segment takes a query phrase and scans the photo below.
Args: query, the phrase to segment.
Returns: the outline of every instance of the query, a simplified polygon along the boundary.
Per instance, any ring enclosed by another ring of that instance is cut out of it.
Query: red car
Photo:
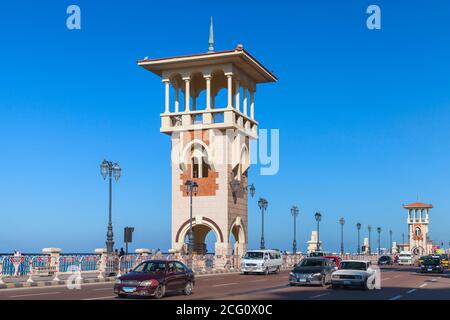
[[[158,299],[162,298],[166,292],[173,291],[183,292],[186,296],[192,294],[195,282],[194,274],[192,270],[187,267],[182,263],[178,261],[154,260],[149,260],[143,262],[131,271],[117,279],[114,286],[114,293],[123,298],[130,295],[135,296],[153,296]]]
[[[339,269],[340,259],[338,256],[333,256],[329,255],[331,256],[325,256],[325,258],[332,260],[335,264],[337,269],[338,267]]]

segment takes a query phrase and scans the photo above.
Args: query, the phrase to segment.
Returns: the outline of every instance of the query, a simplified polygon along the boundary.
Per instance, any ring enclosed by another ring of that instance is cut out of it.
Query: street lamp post
[[[294,230],[293,247],[293,255],[295,255],[297,250],[296,235],[296,217],[298,216],[299,212],[299,208],[296,206],[292,206],[291,211],[291,213],[294,219]]]
[[[368,225],[368,254],[371,255],[371,229],[372,229],[371,225]]]
[[[392,255],[392,250],[393,244],[392,239],[393,231],[391,230],[389,230],[390,240],[390,247],[389,251]]]
[[[358,239],[358,245],[357,252],[359,256],[360,254],[360,235],[361,223],[357,223],[356,225],[357,229]]]
[[[188,195],[190,198],[190,228],[188,238],[188,251],[189,255],[193,254],[194,248],[194,243],[193,224],[192,226],[193,219],[193,215],[192,204],[193,194],[196,194],[198,191],[198,185],[195,181],[189,180],[188,179],[185,183],[185,190]]]
[[[405,235],[406,234],[402,233],[402,248],[404,251],[405,239]]]
[[[266,210],[268,205],[268,201],[266,199],[262,198],[261,197],[258,201],[259,208],[261,209],[262,219],[262,231],[261,236],[260,249],[263,250],[265,249],[264,232],[264,213]]]
[[[113,237],[112,214],[112,178],[113,176],[117,183],[120,178],[121,174],[121,169],[117,161],[114,165],[111,161],[103,160],[100,166],[102,176],[105,180],[109,176],[109,220],[107,230],[107,242],[106,240],[107,253],[109,254],[113,253],[114,242]]]
[[[319,225],[322,216],[320,212],[316,212],[315,215],[315,219],[317,223],[317,236],[316,251],[319,251],[320,245],[320,240]]]
[[[381,228],[379,227],[377,228],[378,236],[378,255],[382,254],[381,253],[381,249],[380,244],[382,243],[380,242]]]
[[[344,241],[343,232],[345,221],[343,217],[342,216],[339,220],[339,224],[341,225],[341,256],[345,255],[344,254]]]

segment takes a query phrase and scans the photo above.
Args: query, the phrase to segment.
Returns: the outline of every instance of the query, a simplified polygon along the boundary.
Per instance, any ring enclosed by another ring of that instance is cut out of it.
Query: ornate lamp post
[[[260,249],[265,249],[264,232],[264,213],[266,210],[268,205],[268,201],[266,199],[262,198],[261,197],[258,201],[258,205],[261,210],[262,220],[262,229],[261,238]]]
[[[196,194],[198,191],[198,185],[195,181],[189,180],[188,179],[185,183],[185,190],[190,198],[190,228],[188,238],[188,252],[189,254],[193,254],[194,244],[194,238],[192,222],[193,218],[192,205],[193,194]]]
[[[339,220],[339,224],[341,225],[341,256],[345,255],[344,254],[344,243],[343,232],[345,221],[343,217],[342,216]]]
[[[103,160],[100,166],[102,176],[105,180],[109,176],[109,219],[107,231],[107,242],[106,240],[107,253],[109,254],[113,253],[114,242],[113,237],[112,214],[112,178],[113,176],[117,183],[120,178],[121,174],[121,169],[117,161],[114,165],[111,161]]]
[[[356,226],[357,228],[358,240],[357,244],[358,242],[357,252],[359,256],[360,254],[360,235],[361,223],[357,223]]]
[[[371,229],[372,229],[371,225],[368,225],[368,253],[370,256],[371,252]]]
[[[322,215],[321,214],[320,212],[316,212],[315,215],[315,219],[317,223],[317,236],[316,251],[319,251],[320,245],[319,228],[319,224],[321,220]]]
[[[377,228],[378,236],[378,254],[379,256],[381,252],[380,241],[381,228],[379,227]]]
[[[405,235],[406,234],[402,233],[402,244],[403,248],[402,249],[404,250],[405,239]]]
[[[291,213],[294,219],[294,231],[293,248],[293,255],[295,255],[297,250],[296,235],[296,217],[298,216],[299,212],[299,208],[296,206],[292,206],[291,211]]]

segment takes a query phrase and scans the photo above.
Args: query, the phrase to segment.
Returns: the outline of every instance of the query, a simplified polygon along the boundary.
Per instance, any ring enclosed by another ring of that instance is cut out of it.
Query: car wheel
[[[155,290],[155,291],[154,295],[156,299],[162,299],[160,298],[164,297],[165,293],[165,286],[160,284]]]
[[[365,280],[362,287],[363,287],[364,290],[368,290],[369,289],[368,282],[370,280],[366,279]]]
[[[332,284],[331,288],[332,286],[332,289],[337,289],[340,287],[338,285]]]
[[[125,298],[128,296],[125,294],[118,294],[118,297],[121,298]]]
[[[187,296],[191,295],[193,292],[193,285],[191,281],[188,281],[185,286],[185,289],[184,287],[183,293]]]
[[[295,283],[289,283],[290,286],[295,286]]]

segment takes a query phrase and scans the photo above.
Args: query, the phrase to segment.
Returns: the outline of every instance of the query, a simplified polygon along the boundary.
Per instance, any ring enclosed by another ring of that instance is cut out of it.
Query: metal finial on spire
[[[211,15],[210,26],[210,30],[209,41],[209,45],[208,52],[214,52],[214,38],[213,23],[213,19]]]

